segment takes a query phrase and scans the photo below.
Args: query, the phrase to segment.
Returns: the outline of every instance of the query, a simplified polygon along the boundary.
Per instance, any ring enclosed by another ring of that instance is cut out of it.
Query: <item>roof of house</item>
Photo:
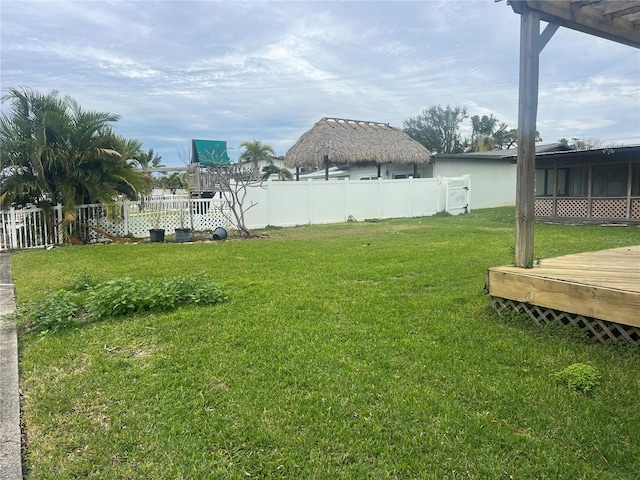
[[[559,165],[581,165],[630,162],[640,162],[640,145],[633,145],[631,146],[617,146],[593,148],[588,150],[574,150],[555,152],[548,152],[540,154],[536,154],[536,167],[543,167],[551,165],[555,162],[559,162]]]
[[[544,165],[555,160],[561,159],[565,162],[574,163],[578,161],[583,164],[635,161],[640,161],[640,146],[636,145],[591,148],[587,150],[575,150],[562,143],[536,145],[536,165]],[[517,149],[506,149],[502,150],[494,150],[483,152],[475,152],[456,154],[438,154],[433,157],[432,163],[436,163],[440,160],[456,160],[461,161],[466,160],[479,161],[502,161],[515,163],[517,156]]]
[[[517,148],[513,148],[509,149],[503,149],[480,152],[475,152],[452,154],[444,153],[436,154],[432,160],[436,163],[439,159],[456,160],[480,160],[489,161],[502,160],[511,161],[517,158]],[[559,143],[543,144],[539,144],[535,146],[535,151],[536,155],[544,153],[565,151],[569,151],[572,149],[565,144],[557,142]]]
[[[407,164],[414,163],[428,163],[432,157],[428,149],[401,130],[384,123],[325,117],[317,122],[311,129],[304,133],[285,155],[285,166],[290,167],[325,167],[325,157],[330,164],[370,164],[399,163]]]

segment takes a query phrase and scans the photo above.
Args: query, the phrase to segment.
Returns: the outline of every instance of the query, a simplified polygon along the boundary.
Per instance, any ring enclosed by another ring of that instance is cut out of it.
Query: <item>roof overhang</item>
[[[542,161],[562,160],[567,161],[579,161],[585,164],[594,163],[631,163],[635,164],[640,163],[640,146],[613,146],[609,147],[603,147],[586,150],[573,150],[567,151],[545,152],[536,154],[536,164]]]
[[[566,27],[637,48],[640,48],[640,0],[508,0],[515,13],[521,14],[527,9],[538,12],[541,20],[554,24]]]

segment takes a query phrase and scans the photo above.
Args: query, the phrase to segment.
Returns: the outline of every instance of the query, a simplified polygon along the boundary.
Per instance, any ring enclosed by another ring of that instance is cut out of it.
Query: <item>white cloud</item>
[[[283,153],[322,116],[338,116],[388,122],[396,126],[433,104],[466,106],[470,115],[492,114],[513,127],[517,119],[519,18],[505,2],[476,1],[366,2],[144,2],[36,2],[28,1],[3,2],[1,22],[1,87],[28,85],[43,92],[56,89],[77,99],[85,108],[110,111],[122,115],[116,129],[125,136],[136,137],[162,154],[167,164],[179,163],[177,151],[188,147],[190,138],[226,139],[233,148],[246,139],[261,139]],[[560,29],[542,53],[538,125],[544,140],[576,136],[608,138],[640,135],[639,85],[640,55],[632,48]]]

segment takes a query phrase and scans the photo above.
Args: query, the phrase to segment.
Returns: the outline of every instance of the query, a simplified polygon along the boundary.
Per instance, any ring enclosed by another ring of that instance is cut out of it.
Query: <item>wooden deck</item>
[[[603,320],[640,329],[640,245],[578,254],[540,260],[540,265],[527,269],[508,266],[489,268],[488,273],[488,292],[493,298],[505,299],[521,304],[535,306],[599,320]]]

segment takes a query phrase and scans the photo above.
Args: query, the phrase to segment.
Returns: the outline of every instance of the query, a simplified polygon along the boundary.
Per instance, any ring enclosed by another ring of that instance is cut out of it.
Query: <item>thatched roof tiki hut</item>
[[[325,169],[325,181],[329,178],[329,165],[377,165],[379,178],[381,174],[381,165],[389,163],[414,164],[414,174],[418,164],[429,163],[432,154],[422,145],[414,140],[401,130],[384,123],[324,117],[315,124],[313,128],[304,133],[285,155],[284,162],[285,166],[296,169],[296,180],[299,180],[300,167]]]

